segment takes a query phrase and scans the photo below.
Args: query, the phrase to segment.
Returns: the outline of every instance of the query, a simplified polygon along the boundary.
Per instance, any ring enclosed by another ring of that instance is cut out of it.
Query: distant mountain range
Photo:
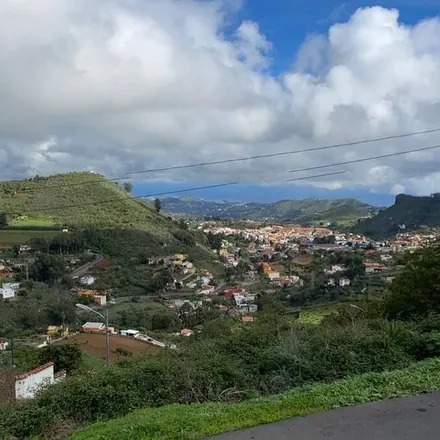
[[[361,233],[373,238],[384,238],[392,236],[399,232],[417,230],[426,227],[440,227],[440,194],[434,194],[428,197],[418,197],[401,194],[395,198],[395,204],[388,208],[383,210],[371,219],[367,219],[362,221],[353,227],[353,231]]]
[[[319,199],[313,198],[293,200],[284,200],[273,203],[246,203],[226,201],[209,201],[186,197],[179,198],[172,197],[161,200],[163,209],[167,212],[195,217],[211,217],[223,219],[275,220],[286,221],[294,221],[300,223],[336,223],[348,226],[354,224],[358,219],[376,215],[380,209],[351,198],[335,199]]]

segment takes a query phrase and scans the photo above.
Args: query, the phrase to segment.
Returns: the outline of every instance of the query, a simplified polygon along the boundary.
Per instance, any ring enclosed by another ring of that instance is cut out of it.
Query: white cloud
[[[114,176],[133,170],[290,150],[430,128],[440,124],[440,20],[432,17],[411,27],[400,23],[397,11],[377,7],[358,10],[348,22],[331,26],[329,34],[307,37],[292,70],[277,79],[267,72],[276,50],[276,42],[269,42],[254,22],[244,21],[231,33],[224,30],[239,1],[153,0],[1,0],[0,7],[0,158],[4,178],[77,169],[94,169]],[[440,134],[264,160],[187,170],[154,176],[176,180],[219,181],[240,180],[257,183],[279,182],[308,173],[288,175],[288,170],[400,151],[439,143]],[[433,177],[440,152],[433,151],[337,168],[350,171],[336,178],[330,177],[300,184],[337,189],[342,187],[403,188],[416,193],[430,192],[439,180]]]
[[[396,184],[392,186],[390,190],[390,193],[394,195],[402,194],[406,192],[406,190],[404,186],[400,184]]]

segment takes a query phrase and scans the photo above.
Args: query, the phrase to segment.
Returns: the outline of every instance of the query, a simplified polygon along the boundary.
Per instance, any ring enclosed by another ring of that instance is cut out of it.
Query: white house
[[[4,283],[2,287],[1,289],[0,287],[0,297],[2,297],[2,299],[7,299],[14,298],[19,289],[19,283]]]
[[[333,265],[326,269],[324,271],[325,274],[336,274],[336,273],[345,271],[346,269],[344,266],[340,265]]]
[[[339,286],[342,287],[350,286],[350,279],[346,278],[341,278],[339,281]]]
[[[214,292],[215,288],[215,286],[208,285],[204,285],[201,287],[200,294],[207,295],[208,295]]]
[[[95,282],[95,277],[88,275],[89,276],[84,276],[80,278],[80,283],[84,285],[93,285]]]
[[[132,330],[128,329],[130,330],[121,330],[120,333],[121,336],[127,336],[135,338],[141,333],[137,330]]]
[[[16,399],[20,399],[33,398],[39,390],[43,387],[54,383],[55,380],[54,375],[54,362],[49,362],[25,374],[16,376],[15,379],[15,395]]]
[[[271,272],[267,274],[268,278],[272,281],[280,278],[280,273],[278,272]]]
[[[0,351],[5,351],[7,348],[9,344],[7,341],[0,340]]]

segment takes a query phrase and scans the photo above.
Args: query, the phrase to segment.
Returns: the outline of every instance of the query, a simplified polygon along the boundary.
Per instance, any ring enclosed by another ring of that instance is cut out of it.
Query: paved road
[[[72,277],[79,277],[85,275],[88,271],[88,270],[96,265],[103,260],[103,256],[101,255],[96,255],[94,260],[88,263],[87,263],[73,271],[70,275]]]
[[[353,407],[338,409],[301,418],[296,418],[258,427],[214,437],[215,440],[377,440],[440,440],[440,393],[420,396],[373,403]]]

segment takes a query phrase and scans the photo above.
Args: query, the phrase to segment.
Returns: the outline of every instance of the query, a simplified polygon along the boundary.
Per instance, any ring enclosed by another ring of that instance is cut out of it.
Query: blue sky
[[[438,14],[439,8],[436,0],[404,0],[400,1],[382,0],[381,2],[349,0],[344,2],[331,0],[275,0],[243,0],[241,8],[230,18],[230,29],[235,29],[242,21],[250,20],[258,23],[260,30],[273,45],[269,70],[272,76],[276,77],[291,68],[302,44],[309,35],[327,33],[330,26],[339,22],[346,22],[358,8],[377,5],[389,8],[397,8],[400,13],[400,20],[408,24],[415,24],[425,17],[429,17]],[[269,202],[289,198],[317,197],[322,198],[354,197],[371,204],[381,206],[393,204],[394,196],[384,189],[385,192],[354,189],[331,190],[297,187],[290,185],[273,186],[239,185],[230,187],[207,190],[190,193],[195,196],[210,200],[258,201]],[[186,186],[178,183],[149,182],[135,185],[134,191],[136,195],[149,194],[154,192],[171,191],[187,187],[204,186],[206,182],[194,182]]]
[[[390,0],[374,1],[367,1],[349,0],[345,1],[323,0],[277,0],[273,1],[267,0],[244,0],[243,7],[236,16],[236,20],[255,20],[259,25],[261,30],[274,45],[272,70],[274,74],[287,70],[292,64],[298,49],[308,35],[316,33],[326,33],[332,24],[347,21],[358,8],[377,5],[389,8],[399,9],[401,21],[413,25],[425,17],[438,14],[440,9],[437,0],[410,0],[394,1]]]
[[[83,170],[94,171],[110,177],[129,176],[139,170],[174,167],[173,172],[138,173],[132,178],[137,195],[240,180],[241,185],[196,192],[192,195],[210,199],[269,201],[288,198],[321,197],[354,197],[378,205],[392,204],[395,193],[426,195],[440,191],[440,149],[425,149],[440,144],[440,0],[381,0],[377,2],[354,0],[141,0],[111,1],[34,0],[0,1],[0,59],[7,60],[0,72],[0,160],[3,180]],[[428,134],[312,152],[313,148],[438,128]],[[181,165],[265,155],[270,158],[209,167],[177,168]],[[339,177],[309,175],[323,166],[323,171],[343,171]],[[287,184],[292,171],[309,181]],[[270,154],[296,150],[296,156]]]

